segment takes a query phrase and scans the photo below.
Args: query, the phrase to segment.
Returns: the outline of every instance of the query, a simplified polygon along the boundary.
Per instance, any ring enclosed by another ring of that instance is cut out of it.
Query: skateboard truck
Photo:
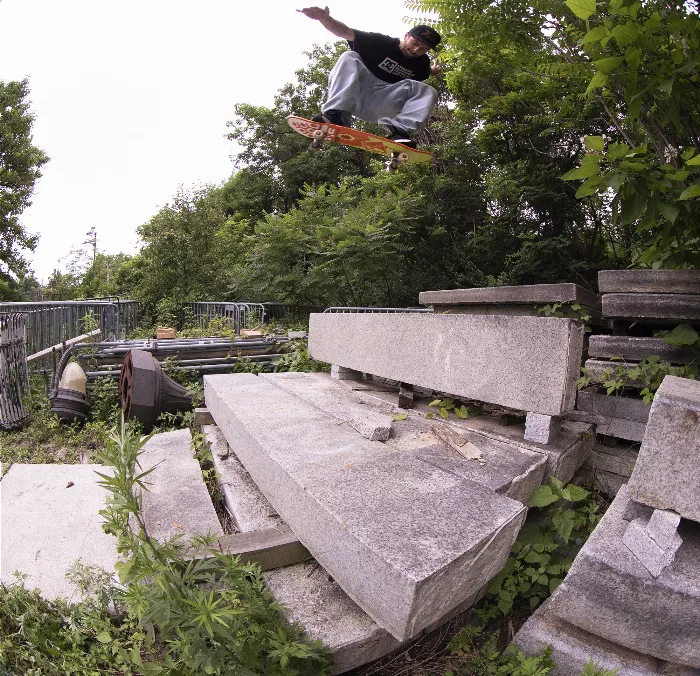
[[[328,129],[315,129],[312,136],[313,139],[309,147],[309,150],[314,151],[319,150],[322,146],[325,139],[328,133]]]
[[[392,151],[391,158],[390,162],[388,166],[388,171],[393,172],[397,170],[401,163],[406,162],[409,158],[408,154],[404,152]]]

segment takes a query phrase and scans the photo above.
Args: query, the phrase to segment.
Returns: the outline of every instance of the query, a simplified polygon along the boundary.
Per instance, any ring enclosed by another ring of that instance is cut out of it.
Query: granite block
[[[554,437],[557,433],[561,424],[561,418],[528,412],[526,416],[524,439],[530,441],[542,444],[548,444]]]
[[[343,367],[336,364],[332,364],[331,369],[331,378],[339,380],[362,380],[362,372],[352,369]]]
[[[665,549],[669,548],[677,542],[676,537],[678,527],[680,523],[680,515],[672,511],[656,509],[652,515],[646,527],[649,535],[659,546]]]
[[[624,387],[643,388],[644,384],[640,381],[630,377],[627,372],[636,367],[637,363],[628,363],[620,361],[609,361],[593,359],[588,359],[585,363],[585,367],[589,373],[590,378],[592,383],[599,384],[611,379],[622,379]]]
[[[667,375],[656,393],[637,463],[629,483],[630,497],[634,500],[656,508],[673,510],[685,518],[700,522],[700,418],[700,382]]]
[[[630,522],[623,536],[623,543],[649,572],[653,577],[657,578],[663,570],[673,563],[677,550],[682,544],[682,540],[676,532],[667,547],[663,547],[652,538],[648,530],[649,519],[640,517]]]
[[[13,464],[0,481],[0,531],[2,535],[0,563],[0,579],[6,586],[15,582],[14,571],[28,575],[24,585],[29,589],[38,588],[43,597],[51,600],[61,597],[76,601],[80,599],[77,588],[65,578],[65,573],[76,560],[86,565],[96,565],[112,573],[119,558],[116,549],[116,538],[101,531],[102,518],[98,512],[104,508],[108,492],[97,483],[102,479],[95,472],[110,474],[111,467],[97,465]]]
[[[273,506],[318,561],[360,607],[399,640],[406,640],[445,616],[484,586],[503,566],[525,516],[525,506],[424,460],[421,448],[397,452],[385,443],[368,441],[327,414],[251,374],[205,376],[205,396],[208,407],[232,449]]]
[[[576,284],[569,283],[553,284],[522,285],[518,286],[500,286],[434,291],[427,291],[419,293],[419,302],[423,305],[433,305],[437,308],[444,305],[478,305],[501,304],[516,305],[520,304],[533,305],[542,305],[554,303],[572,303],[576,302],[594,309],[600,309],[600,300],[598,295]]]
[[[556,665],[548,676],[574,676],[582,673],[587,663],[591,660],[600,667],[613,671],[617,670],[618,676],[657,676],[661,674],[673,674],[677,676],[696,676],[697,672],[691,668],[672,664],[626,648],[606,639],[584,631],[552,615],[545,602],[527,621],[515,636],[514,643],[521,650],[527,654],[534,655],[540,652],[549,645],[552,649],[552,657]]]
[[[638,320],[672,320],[676,322],[695,322],[700,321],[700,293],[691,294],[647,293],[609,293],[602,296],[602,313],[604,317]]]
[[[589,387],[578,392],[576,404],[576,410],[596,413],[606,417],[635,421],[646,424],[651,406],[650,404],[645,404],[641,398],[617,394],[607,395],[602,387]]]
[[[224,535],[203,478],[200,465],[193,455],[190,430],[179,430],[174,432],[162,433],[152,436],[143,447],[139,462],[143,469],[155,468],[144,480],[147,490],[142,492],[142,508],[144,520],[150,535],[160,541],[179,535],[190,537],[196,534],[207,534]]]
[[[608,497],[613,498],[617,495],[622,486],[626,485],[628,478],[614,473],[596,469],[591,469],[584,466],[576,473],[573,481],[587,488],[594,488]]]
[[[630,477],[636,463],[638,455],[638,450],[630,445],[620,445],[612,447],[596,443],[593,445],[591,455],[586,461],[583,466],[589,469],[608,472],[619,475],[626,480]]]
[[[656,293],[679,294],[695,294],[700,293],[700,270],[605,270],[598,273],[599,292],[603,294],[612,293]]]
[[[661,360],[676,364],[688,364],[700,359],[700,350],[689,346],[678,347],[669,345],[659,338],[610,335],[593,335],[589,337],[588,354],[590,358],[620,358],[630,361],[641,361],[650,356],[658,356]]]
[[[643,654],[690,667],[700,668],[700,525],[689,521],[682,522],[679,533],[683,543],[677,552],[674,562],[655,579],[623,542],[623,537],[631,521],[640,517],[649,518],[652,510],[631,500],[627,488],[623,486],[601,521],[577,556],[566,578],[550,598],[548,610],[553,615],[586,631]]]
[[[392,417],[388,412],[379,413],[366,404],[363,398],[355,393],[339,386],[324,373],[299,373],[292,372],[278,374],[263,374],[259,376],[317,408],[328,413],[341,422],[345,422],[367,439],[377,441],[384,441],[390,437]]]
[[[583,343],[583,328],[579,323],[560,318],[416,314],[312,314],[310,320],[309,354],[316,359],[378,376],[453,394],[461,397],[547,415],[559,415],[573,408]]]

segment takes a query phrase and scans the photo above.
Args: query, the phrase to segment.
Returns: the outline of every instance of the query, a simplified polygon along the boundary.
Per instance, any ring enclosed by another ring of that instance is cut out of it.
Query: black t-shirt
[[[380,79],[390,83],[398,82],[405,79],[411,79],[421,81],[427,79],[430,74],[430,58],[426,55],[415,57],[407,57],[399,49],[400,40],[382,34],[359,31],[353,29],[355,37],[354,41],[348,41],[351,49],[357,53],[363,62],[372,73]]]

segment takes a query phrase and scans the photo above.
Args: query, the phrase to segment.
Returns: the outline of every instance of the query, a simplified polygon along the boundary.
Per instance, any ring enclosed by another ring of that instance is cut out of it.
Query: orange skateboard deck
[[[296,116],[287,116],[288,123],[293,130],[302,135],[314,140],[315,147],[320,147],[321,143],[328,141],[362,149],[372,153],[386,156],[394,162],[410,164],[432,161],[433,153],[412,148],[360,130],[332,124],[317,122]]]

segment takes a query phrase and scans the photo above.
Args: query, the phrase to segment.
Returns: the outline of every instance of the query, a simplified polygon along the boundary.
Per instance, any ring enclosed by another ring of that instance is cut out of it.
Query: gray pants
[[[323,112],[330,110],[340,110],[365,121],[391,125],[401,130],[410,132],[420,130],[424,125],[437,100],[437,93],[434,88],[422,82],[408,79],[395,83],[388,83],[374,76],[362,62],[358,54],[351,50],[343,53],[330,73],[328,99],[322,107]],[[352,119],[348,119],[343,122],[349,126]]]

